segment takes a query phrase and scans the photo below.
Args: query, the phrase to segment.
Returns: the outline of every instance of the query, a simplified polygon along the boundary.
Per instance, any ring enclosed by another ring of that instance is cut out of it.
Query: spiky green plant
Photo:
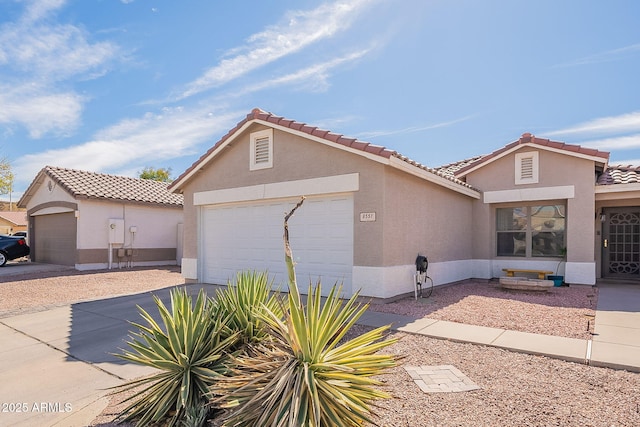
[[[320,282],[315,288],[309,286],[306,308],[303,304],[297,287],[293,258],[289,243],[288,220],[303,203],[302,199],[285,218],[284,227],[285,260],[289,274],[289,287],[288,306],[283,317],[266,307],[262,316],[275,340],[250,344],[244,353],[233,358],[233,367],[228,377],[215,383],[212,387],[218,405],[229,410],[224,420],[225,426],[331,427],[360,426],[365,421],[371,422],[369,404],[373,400],[389,396],[374,387],[381,384],[372,377],[395,365],[394,356],[377,353],[396,340],[381,340],[390,326],[377,328],[348,341],[341,342],[349,330],[367,309],[367,305],[357,303],[358,292],[345,302],[340,297],[341,287],[333,286],[326,300],[322,303]]]
[[[214,304],[214,316],[223,318],[229,317],[228,325],[231,331],[236,331],[240,333],[241,344],[259,341],[269,337],[266,327],[261,315],[266,309],[282,317],[282,299],[278,291],[272,291],[273,283],[266,272],[243,271],[238,273],[234,283],[229,283],[225,289],[217,292]]]
[[[181,420],[187,410],[206,404],[205,396],[209,388],[226,370],[227,352],[237,340],[237,334],[229,334],[227,324],[228,319],[211,317],[212,307],[204,291],[200,290],[194,306],[186,289],[173,289],[171,293],[171,312],[158,297],[154,296],[154,300],[162,320],[162,328],[147,311],[138,306],[140,314],[147,324],[131,323],[140,330],[132,334],[129,344],[132,350],[125,350],[116,356],[128,361],[158,369],[160,372],[115,387],[117,393],[142,387],[141,391],[123,401],[131,403],[118,416],[126,421],[136,420],[138,425],[146,425],[166,419],[171,427]]]
[[[374,329],[346,342],[340,342],[368,306],[356,303],[357,294],[345,302],[339,298],[341,287],[333,286],[323,305],[321,298],[321,292],[319,284],[314,290],[310,285],[306,309],[299,303],[299,294],[292,288],[289,299],[290,308],[284,320],[272,313],[265,319],[276,339],[273,345],[266,343],[250,346],[246,353],[233,358],[233,366],[228,377],[215,383],[211,390],[220,397],[217,402],[223,408],[231,409],[225,419],[225,426],[279,426],[298,427],[361,426],[365,420],[371,423],[369,402],[389,396],[376,388],[380,383],[373,378],[387,368],[395,366],[394,356],[377,352],[396,341],[382,339],[388,326]]]

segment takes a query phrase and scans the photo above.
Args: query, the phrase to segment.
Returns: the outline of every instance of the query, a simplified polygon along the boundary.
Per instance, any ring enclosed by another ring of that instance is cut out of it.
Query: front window
[[[542,205],[540,206],[527,206],[507,208],[498,208],[496,212],[497,256],[536,257],[562,257],[564,253],[565,242],[566,210],[564,205]]]

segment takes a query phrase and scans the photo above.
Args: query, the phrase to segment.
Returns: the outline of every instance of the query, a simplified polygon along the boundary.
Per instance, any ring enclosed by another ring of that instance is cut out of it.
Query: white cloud
[[[44,134],[55,130],[60,134],[65,134],[72,131],[77,126],[82,108],[82,97],[72,92],[61,92],[55,93],[30,87],[24,88],[12,88],[0,86],[0,122],[9,126],[19,124],[28,129],[31,138],[41,138]]]
[[[269,27],[265,30],[250,37],[246,45],[227,52],[227,58],[204,73],[201,77],[190,83],[179,97],[181,99],[192,96],[230,81],[273,61],[296,52],[307,46],[320,40],[328,38],[350,27],[360,11],[374,0],[351,0],[326,3],[313,10],[289,12],[286,23]]]
[[[609,62],[622,59],[629,55],[632,55],[640,52],[640,43],[631,45],[591,55],[571,61],[553,66],[552,68],[562,68],[586,65],[588,65],[605,62]]]
[[[76,127],[79,122],[85,98],[69,89],[68,84],[74,79],[82,78],[89,79],[102,74],[110,62],[114,60],[119,50],[117,46],[109,42],[91,43],[84,31],[73,25],[52,24],[51,16],[66,4],[64,0],[38,0],[26,3],[23,15],[15,22],[6,23],[0,26],[0,77],[2,84],[0,96],[0,122],[10,126],[14,125],[25,126],[31,138],[39,138],[50,132],[66,134]],[[65,85],[64,90],[57,85]]]
[[[639,134],[607,138],[582,142],[579,143],[580,145],[591,148],[600,149],[608,151],[615,150],[623,150],[640,148],[640,134]]]
[[[599,118],[567,128],[551,132],[545,134],[551,136],[582,135],[587,134],[617,134],[638,131],[640,131],[640,111],[616,116]]]
[[[298,84],[318,92],[326,90],[329,86],[328,79],[330,70],[341,65],[358,60],[369,52],[369,50],[362,50],[350,54],[321,63],[316,64],[286,75],[247,86],[242,89],[235,91],[230,95],[225,95],[225,97],[232,96],[236,97],[278,86]]]
[[[212,138],[235,125],[240,114],[236,112],[215,113],[208,109],[190,110],[176,108],[163,110],[160,114],[147,113],[143,118],[125,120],[96,134],[93,140],[79,145],[24,156],[15,162],[16,181],[32,179],[42,167],[49,165],[92,171],[108,172],[123,168],[142,159],[147,164],[156,160],[164,160],[195,153],[197,145]]]

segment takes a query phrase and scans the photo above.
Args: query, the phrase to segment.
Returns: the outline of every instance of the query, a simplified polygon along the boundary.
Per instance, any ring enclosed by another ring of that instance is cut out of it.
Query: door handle
[[[606,248],[608,247],[608,239],[604,239],[603,243],[603,247]]]

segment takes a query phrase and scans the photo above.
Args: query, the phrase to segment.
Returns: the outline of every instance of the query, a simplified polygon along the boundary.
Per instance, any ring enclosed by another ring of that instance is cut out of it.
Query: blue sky
[[[254,107],[395,150],[426,165],[434,167],[493,151],[515,140],[524,132],[611,152],[611,164],[640,164],[640,2],[633,0],[348,0],[339,1],[283,0],[257,1],[163,0],[0,0],[0,156],[11,161],[15,177],[15,201],[45,165],[132,176],[147,166],[170,168],[176,178]]]

